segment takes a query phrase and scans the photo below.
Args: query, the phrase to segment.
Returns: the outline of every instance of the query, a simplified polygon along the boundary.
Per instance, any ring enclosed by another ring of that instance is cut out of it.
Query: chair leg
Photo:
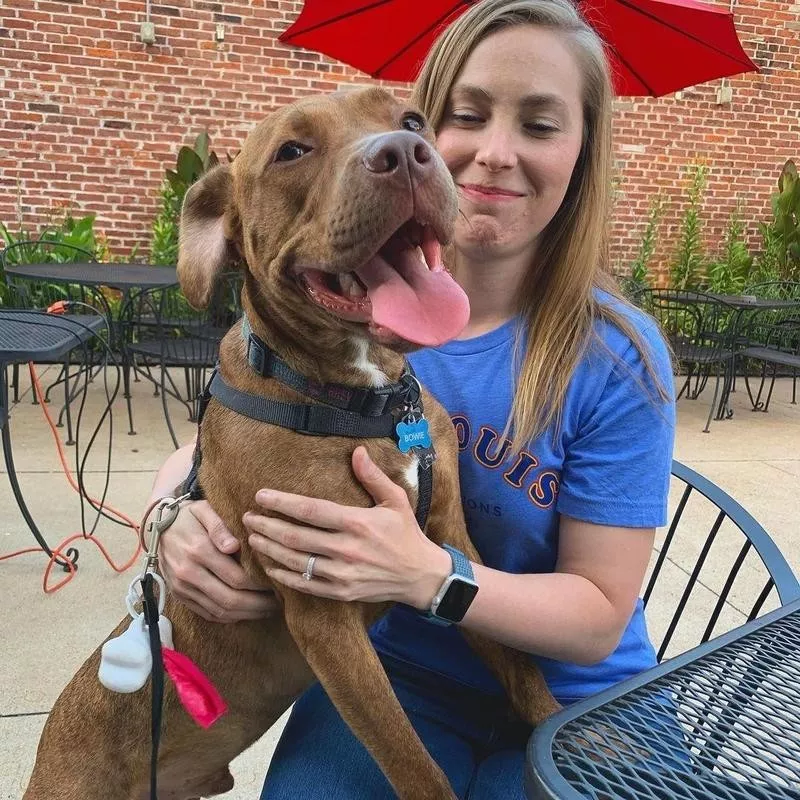
[[[31,384],[32,404],[38,406],[39,402],[35,389],[34,384],[34,376],[33,369],[29,364],[29,372]]]
[[[50,402],[50,391],[60,384],[64,382],[67,378],[65,371],[65,367],[62,365],[60,372],[55,381],[48,386],[44,393],[44,401],[48,403]]]
[[[761,398],[766,380],[767,362],[762,363],[762,371],[759,388],[755,401],[753,404],[753,410],[758,411],[763,410],[761,400]]]
[[[70,359],[68,353],[64,368],[64,375],[65,409],[67,428],[67,439],[65,443],[67,446],[76,444],[73,438],[72,422],[70,406],[70,395],[69,372]],[[79,378],[82,371],[80,368],[76,376],[76,382]]]
[[[137,435],[134,427],[132,409],[132,401],[130,387],[131,364],[129,358],[123,354],[123,365],[122,363],[124,395],[126,401],[127,411],[129,422],[129,428],[128,435]]]
[[[162,377],[161,380],[161,392],[162,404],[166,423],[176,451],[179,447],[179,445],[171,421],[167,401],[167,393],[165,390],[164,376],[166,373],[166,366],[162,365],[161,372]]]
[[[702,431],[706,433],[710,432],[710,424],[715,410],[720,387],[721,364],[717,369],[715,388],[705,428]]]
[[[687,376],[681,388],[676,397],[676,403],[683,395],[685,391],[688,398],[689,394],[688,391],[690,384],[693,369],[691,365],[688,368]]]
[[[778,365],[776,364],[773,366],[772,377],[768,394],[763,410],[766,414],[767,413],[776,380],[777,374]]]
[[[798,373],[797,369],[793,369],[792,386],[792,397],[791,404],[797,404],[797,398],[796,393],[797,387]]]

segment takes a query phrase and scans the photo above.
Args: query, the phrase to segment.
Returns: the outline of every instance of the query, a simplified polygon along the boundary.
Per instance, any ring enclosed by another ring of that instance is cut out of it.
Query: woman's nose
[[[476,153],[476,161],[483,166],[492,171],[497,171],[515,166],[516,160],[516,152],[512,133],[497,126],[493,126],[487,129]]]

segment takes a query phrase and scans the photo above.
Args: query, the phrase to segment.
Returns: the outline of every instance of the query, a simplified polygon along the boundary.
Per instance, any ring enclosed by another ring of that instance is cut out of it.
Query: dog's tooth
[[[352,273],[341,273],[339,276],[339,281],[342,289],[342,293],[346,296],[355,298],[359,298],[365,296],[365,291]]]
[[[418,245],[415,249],[418,256],[421,261],[427,265],[429,269],[431,268],[429,264],[427,264],[427,260],[424,252],[421,246]]]

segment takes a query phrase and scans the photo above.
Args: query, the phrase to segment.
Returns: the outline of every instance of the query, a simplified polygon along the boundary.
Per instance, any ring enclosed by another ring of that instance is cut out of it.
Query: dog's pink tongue
[[[394,267],[378,254],[356,273],[366,287],[372,308],[372,319],[375,324],[390,330],[406,341],[426,346],[436,346],[452,339],[462,331],[469,319],[469,305],[467,296],[441,264],[440,248],[435,248],[436,265],[433,262],[434,248],[426,247],[424,252],[433,266],[430,270],[414,248],[405,250],[397,254]]]

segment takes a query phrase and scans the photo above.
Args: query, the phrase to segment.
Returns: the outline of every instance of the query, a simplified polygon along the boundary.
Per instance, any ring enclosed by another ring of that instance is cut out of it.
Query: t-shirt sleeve
[[[643,323],[639,329],[655,372],[669,396],[667,402],[660,398],[638,350],[629,340],[618,356],[607,353],[611,366],[597,402],[585,413],[573,440],[566,445],[557,508],[560,513],[585,521],[612,526],[649,528],[666,525],[675,423],[675,410],[671,362],[666,345],[653,324]]]

